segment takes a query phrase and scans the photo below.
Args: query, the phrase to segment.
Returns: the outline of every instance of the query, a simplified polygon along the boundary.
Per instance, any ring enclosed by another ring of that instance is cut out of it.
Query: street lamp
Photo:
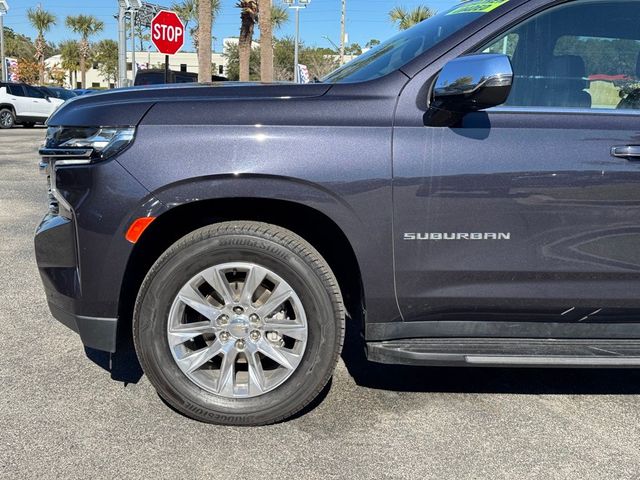
[[[299,16],[300,9],[306,8],[311,2],[311,0],[283,0],[287,7],[295,10],[295,38],[294,61],[294,77],[295,83],[299,83],[300,75],[298,66],[299,62],[299,45],[300,41]]]
[[[8,77],[7,66],[5,57],[4,36],[4,31],[3,18],[7,13],[9,9],[8,4],[6,0],[0,0],[0,81],[7,81]]]

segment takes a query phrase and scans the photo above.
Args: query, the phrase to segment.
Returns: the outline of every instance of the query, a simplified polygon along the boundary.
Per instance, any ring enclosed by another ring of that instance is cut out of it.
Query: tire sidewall
[[[340,342],[340,329],[336,323],[336,310],[324,284],[312,265],[299,255],[274,241],[246,234],[226,234],[221,236],[201,239],[181,248],[172,255],[161,260],[162,264],[151,280],[143,296],[137,320],[139,324],[137,342],[141,348],[139,353],[144,370],[153,380],[161,395],[175,407],[191,416],[207,421],[216,421],[221,415],[245,423],[264,422],[284,416],[287,410],[307,401],[317,393],[316,377],[320,382],[327,371],[333,369],[336,349]],[[230,262],[246,262],[258,264],[280,275],[297,293],[305,311],[308,329],[307,345],[302,359],[295,372],[277,388],[257,397],[233,399],[216,395],[202,389],[186,377],[175,362],[167,341],[167,323],[171,306],[180,289],[194,276],[212,266]]]

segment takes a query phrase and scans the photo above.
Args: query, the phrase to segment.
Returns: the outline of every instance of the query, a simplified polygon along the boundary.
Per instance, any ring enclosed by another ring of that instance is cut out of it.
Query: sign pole
[[[0,12],[0,81],[7,81],[8,77],[7,72],[7,66],[5,57],[4,36],[3,14]]]
[[[164,83],[167,84],[169,83],[169,55],[165,55],[165,60],[164,79]]]

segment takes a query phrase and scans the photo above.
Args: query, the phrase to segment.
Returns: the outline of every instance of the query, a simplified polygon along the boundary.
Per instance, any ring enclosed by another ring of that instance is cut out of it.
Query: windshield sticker
[[[473,0],[453,10],[446,15],[449,15],[471,13],[486,13],[491,11],[508,2],[508,0]]]

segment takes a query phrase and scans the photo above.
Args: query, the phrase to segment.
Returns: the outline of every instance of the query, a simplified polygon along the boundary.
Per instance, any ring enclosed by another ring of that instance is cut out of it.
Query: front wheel
[[[344,306],[335,276],[319,253],[306,241],[292,232],[276,226],[254,222],[227,222],[203,228],[184,237],[167,250],[151,268],[141,287],[134,312],[134,342],[143,369],[161,397],[182,413],[201,421],[234,425],[262,425],[288,418],[303,408],[318,395],[331,376],[342,347],[344,332]]]
[[[0,110],[0,129],[8,129],[12,128],[15,124],[15,117],[12,110],[5,108]]]

